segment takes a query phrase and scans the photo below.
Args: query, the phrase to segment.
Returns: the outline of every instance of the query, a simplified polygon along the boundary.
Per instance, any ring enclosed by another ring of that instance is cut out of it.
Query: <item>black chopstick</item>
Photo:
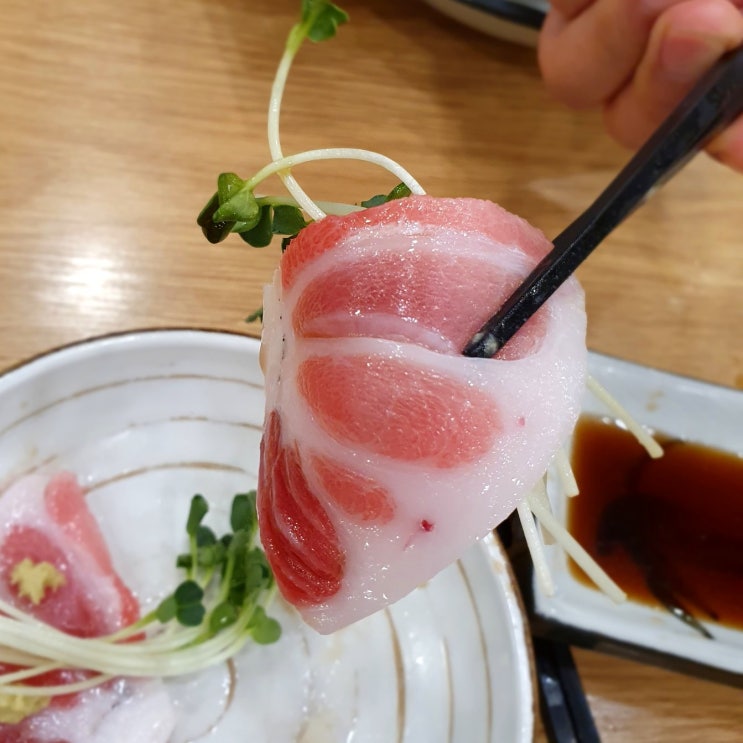
[[[589,208],[555,239],[553,248],[491,319],[487,321],[468,343],[463,352],[466,356],[488,358],[494,356],[588,256],[608,234],[639,206],[650,193],[666,181],[713,138],[743,113],[743,46],[723,57],[693,89]]]
[[[584,692],[569,646],[561,642],[537,637],[533,637],[536,671],[539,685],[541,714],[544,727],[550,743],[600,743],[600,737]]]

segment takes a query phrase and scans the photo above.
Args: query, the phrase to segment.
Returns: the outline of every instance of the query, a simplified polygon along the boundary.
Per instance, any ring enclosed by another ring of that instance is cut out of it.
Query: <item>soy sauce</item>
[[[743,458],[716,449],[656,434],[665,456],[653,461],[632,436],[611,421],[585,416],[580,419],[575,434],[572,463],[581,494],[569,501],[568,524],[573,535],[633,600],[666,608],[704,633],[697,620],[713,621],[743,629]],[[581,583],[592,584],[572,561],[571,572]]]

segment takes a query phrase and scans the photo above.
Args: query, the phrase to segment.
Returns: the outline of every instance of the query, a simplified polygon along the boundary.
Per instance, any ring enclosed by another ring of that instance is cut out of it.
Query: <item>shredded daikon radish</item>
[[[355,212],[364,210],[366,208],[359,205],[319,200],[314,202],[318,206],[327,214],[342,216]],[[278,206],[283,205],[301,208],[300,204],[292,197],[287,197],[272,195],[269,197],[272,206]],[[259,194],[254,194],[257,199],[266,198]]]
[[[25,680],[32,677],[60,669],[65,665],[58,663],[40,663],[33,666],[29,666],[18,670],[2,674],[2,686],[4,687],[12,683]]]
[[[552,513],[552,507],[548,497],[546,485],[546,477],[539,481],[532,491],[529,497],[532,497],[543,505],[543,507]],[[548,545],[554,544],[554,539],[551,534],[540,525],[540,531],[543,544]]]
[[[247,619],[236,624],[210,639],[192,646],[195,634],[188,630],[179,633],[177,638],[163,638],[161,633],[137,642],[118,644],[107,638],[79,638],[68,635],[47,625],[35,626],[0,616],[0,634],[4,642],[24,653],[33,653],[36,661],[32,667],[0,674],[0,694],[15,694],[25,696],[45,696],[71,693],[93,687],[114,676],[162,677],[192,673],[220,663],[235,654],[245,643]],[[57,686],[28,686],[17,682],[51,670],[64,667],[86,669],[96,673],[93,677],[71,684],[61,684]]]
[[[542,591],[548,596],[554,595],[555,591],[554,583],[539,535],[532,512],[527,504],[528,498],[517,506],[517,511],[534,567],[535,575]]]
[[[573,497],[579,494],[579,488],[568,456],[564,448],[560,447],[555,455],[554,462],[556,469],[564,494],[568,497]]]
[[[12,604],[4,600],[0,599],[0,614],[10,617],[21,622],[25,622],[39,626],[46,626],[45,624],[26,612],[16,607]]]
[[[413,195],[425,195],[425,191],[411,174],[397,162],[386,156],[372,151],[358,148],[323,148],[303,152],[275,160],[267,165],[247,181],[245,186],[248,191],[253,191],[255,187],[271,175],[279,174],[301,164],[324,160],[356,160],[376,165],[387,170],[408,188]],[[322,219],[326,214],[317,208],[310,212],[294,192],[292,195],[307,213],[315,219]]]
[[[5,695],[13,695],[26,697],[66,695],[81,692],[100,685],[115,677],[107,675],[94,675],[89,678],[77,682],[73,682],[57,685],[52,685],[32,686],[16,684],[0,685],[0,694]]]
[[[559,544],[585,572],[597,586],[609,596],[613,601],[620,603],[626,599],[626,594],[606,573],[567,530],[558,522],[556,518],[535,499],[528,495],[527,500],[528,506],[540,522],[554,537]]]
[[[594,378],[590,374],[587,378],[587,387],[607,408],[611,412],[624,423],[628,431],[632,433],[652,458],[659,458],[664,454],[661,447],[652,437],[614,397]]]
[[[9,664],[21,666],[27,666],[38,665],[44,662],[44,659],[32,654],[21,652],[13,648],[2,645],[0,645],[0,664]]]

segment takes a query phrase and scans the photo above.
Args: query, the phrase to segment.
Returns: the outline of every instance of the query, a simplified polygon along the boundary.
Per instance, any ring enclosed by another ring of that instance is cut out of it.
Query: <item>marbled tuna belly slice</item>
[[[339,444],[404,463],[413,463],[432,468],[450,468],[476,461],[489,451],[500,427],[495,401],[485,391],[464,387],[459,379],[413,364],[402,358],[390,358],[376,354],[348,354],[344,356],[312,356],[298,366],[297,381],[300,395],[304,398],[314,419]]]
[[[329,217],[304,229],[288,248],[264,304],[267,406],[259,492],[260,531],[281,590],[311,624],[324,633],[332,631],[395,601],[438,572],[513,510],[543,473],[577,419],[585,374],[585,317],[582,292],[574,280],[563,286],[496,360],[468,359],[460,355],[463,345],[551,246],[540,232],[490,202],[411,197],[341,218]]]
[[[18,481],[0,497],[0,597],[44,622],[73,636],[91,638],[110,634],[136,621],[139,616],[139,603],[115,570],[110,554],[97,523],[87,506],[84,492],[72,474],[61,473],[51,477],[31,475]],[[0,743],[116,743],[127,741],[146,743],[163,743],[169,739],[175,720],[168,693],[160,680],[117,679],[79,693],[53,697],[47,707],[15,724],[0,722]],[[17,576],[16,567],[25,561],[37,569],[45,564],[53,568],[62,580],[37,595],[27,596]],[[89,678],[91,673],[76,669],[58,669],[32,678],[26,683],[42,687],[74,683]],[[18,670],[16,666],[0,664],[0,672]]]
[[[93,637],[111,633],[137,620],[139,613],[139,604],[113,567],[108,549],[96,522],[86,504],[84,494],[73,475],[61,472],[50,479],[39,475],[26,477],[0,497],[0,515],[2,519],[0,530],[0,596],[66,633],[81,637]],[[35,564],[46,562],[56,567],[64,577],[64,583],[49,593],[36,605],[19,595],[12,582],[13,568],[25,558]]]

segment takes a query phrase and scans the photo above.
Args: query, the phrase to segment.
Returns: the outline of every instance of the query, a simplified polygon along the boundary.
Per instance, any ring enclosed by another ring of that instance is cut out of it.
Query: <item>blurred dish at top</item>
[[[539,30],[550,5],[544,0],[424,0],[427,4],[456,21],[491,36],[511,42],[532,46],[536,45]]]

